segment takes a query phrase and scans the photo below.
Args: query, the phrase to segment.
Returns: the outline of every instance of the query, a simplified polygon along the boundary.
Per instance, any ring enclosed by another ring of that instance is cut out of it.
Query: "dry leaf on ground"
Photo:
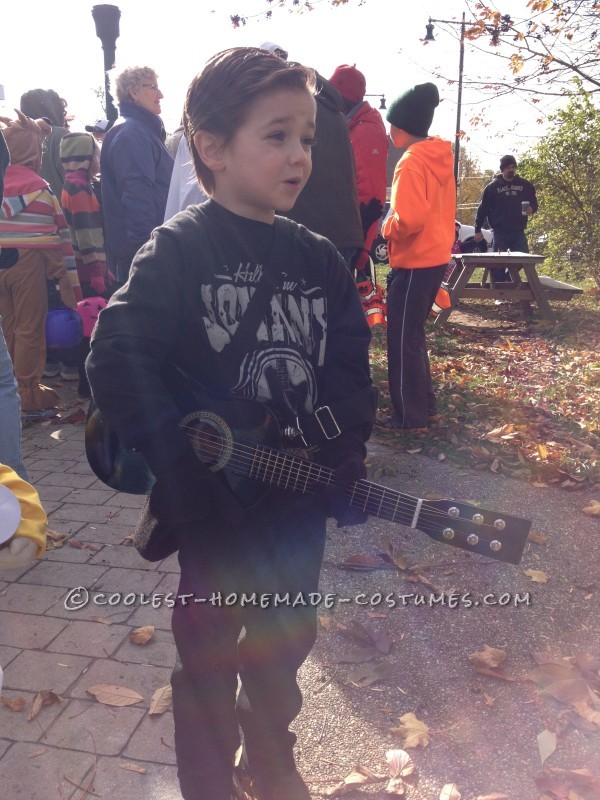
[[[86,689],[86,691],[96,697],[96,700],[102,704],[119,707],[136,704],[143,700],[143,696],[131,689],[119,685],[109,684],[97,684]]]
[[[382,779],[366,767],[359,765],[340,783],[326,792],[326,796],[331,797],[340,797],[354,791],[355,787],[382,781]]]
[[[589,516],[600,516],[600,501],[592,500],[590,504],[583,508],[583,513]]]
[[[527,569],[524,574],[529,577],[530,577],[533,582],[545,584],[548,581],[549,577],[544,571],[541,570]]]
[[[391,733],[395,733],[405,737],[403,744],[404,748],[408,748],[420,746],[426,747],[429,743],[429,727],[423,722],[416,717],[414,713],[409,712],[398,718],[401,724],[397,727],[389,729]]]
[[[402,778],[410,776],[414,773],[415,767],[414,763],[410,755],[405,751],[401,749],[388,750],[385,754],[390,776],[394,778],[400,777]]]
[[[168,710],[172,702],[172,688],[170,684],[168,684],[155,691],[151,699],[149,712],[149,715],[156,715],[161,714]]]
[[[542,764],[553,754],[556,749],[557,743],[557,737],[555,732],[545,729],[537,735],[537,742]]]
[[[63,698],[49,690],[41,690],[35,695],[32,706],[32,710],[27,718],[28,722],[34,720],[39,714],[43,706],[62,702]]]
[[[503,663],[505,659],[505,652],[501,650],[484,645],[484,649],[481,651],[473,653],[468,656],[469,660],[477,667],[483,667],[495,669],[499,668]]]
[[[130,632],[128,637],[130,642],[137,645],[145,645],[154,637],[155,627],[151,625],[140,627]]]
[[[7,707],[13,712],[19,712],[23,709],[26,704],[25,698],[20,697],[14,698],[16,699],[11,699],[3,695],[0,698],[0,702]]]
[[[456,784],[445,784],[440,793],[439,800],[461,800],[462,795],[460,793]]]
[[[380,662],[376,664],[370,664],[362,666],[354,670],[347,676],[346,683],[351,684],[360,688],[366,688],[377,682],[387,678],[393,666],[388,662]]]

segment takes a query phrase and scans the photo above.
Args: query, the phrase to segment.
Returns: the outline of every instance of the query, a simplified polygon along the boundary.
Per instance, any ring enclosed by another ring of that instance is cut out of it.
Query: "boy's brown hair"
[[[256,98],[281,89],[315,91],[316,78],[312,70],[297,64],[290,64],[272,54],[250,46],[222,51],[209,59],[204,69],[192,80],[186,96],[183,119],[185,135],[192,155],[197,178],[206,192],[210,195],[215,187],[213,172],[201,161],[193,140],[194,135],[200,131],[207,131],[222,138],[224,144],[228,144],[245,120],[249,107]]]

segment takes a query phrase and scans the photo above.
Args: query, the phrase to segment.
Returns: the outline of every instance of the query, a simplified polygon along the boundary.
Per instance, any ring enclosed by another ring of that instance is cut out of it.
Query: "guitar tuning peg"
[[[470,534],[467,538],[467,543],[472,546],[473,546],[477,545],[479,541],[479,537],[478,536],[474,534]]]
[[[442,534],[445,539],[451,540],[453,539],[455,535],[455,531],[451,528],[445,528],[442,533]]]
[[[490,549],[495,552],[498,552],[502,547],[502,545],[500,541],[496,540],[492,540],[490,543]]]
[[[506,526],[506,522],[502,519],[498,519],[494,521],[494,528],[498,530],[504,530]]]
[[[474,523],[479,525],[483,524],[484,520],[484,519],[483,515],[477,513],[473,515],[472,519]]]

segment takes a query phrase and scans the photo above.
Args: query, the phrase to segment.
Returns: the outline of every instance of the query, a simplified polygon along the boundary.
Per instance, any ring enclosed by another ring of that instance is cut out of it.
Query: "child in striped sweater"
[[[59,397],[54,391],[40,383],[45,362],[45,323],[48,306],[46,280],[58,280],[62,302],[72,309],[82,297],[68,228],[59,203],[49,186],[39,175],[42,144],[48,126],[41,120],[35,121],[17,111],[18,121],[2,120],[2,129],[11,158],[5,177],[4,197],[0,211],[0,248],[18,248],[19,257],[14,265],[0,271],[0,310],[4,333],[12,360],[23,412],[41,412],[58,407]]]
[[[61,198],[61,204],[69,229],[83,296],[97,305],[100,298],[107,299],[110,295],[110,286],[114,279],[107,267],[105,253],[104,237],[100,207],[92,186],[92,180],[98,172],[100,151],[98,144],[90,133],[68,133],[60,142],[60,154],[65,177]],[[78,345],[78,368],[79,374],[78,397],[85,398],[91,395],[85,371],[85,360],[89,354],[90,332],[84,331],[84,336]]]

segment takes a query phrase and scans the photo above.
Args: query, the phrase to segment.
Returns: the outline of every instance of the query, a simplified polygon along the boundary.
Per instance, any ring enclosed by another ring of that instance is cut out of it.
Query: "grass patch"
[[[600,314],[597,298],[588,292],[565,304],[553,303],[557,324],[525,320],[517,303],[498,307],[479,301],[464,300],[441,329],[428,324],[428,339],[432,373],[438,399],[439,420],[425,433],[418,436],[374,433],[378,439],[391,445],[474,468],[528,480],[539,486],[552,485],[575,489],[600,483]],[[380,409],[390,408],[387,379],[386,330],[378,326],[373,333],[371,356],[373,378],[380,391]]]

